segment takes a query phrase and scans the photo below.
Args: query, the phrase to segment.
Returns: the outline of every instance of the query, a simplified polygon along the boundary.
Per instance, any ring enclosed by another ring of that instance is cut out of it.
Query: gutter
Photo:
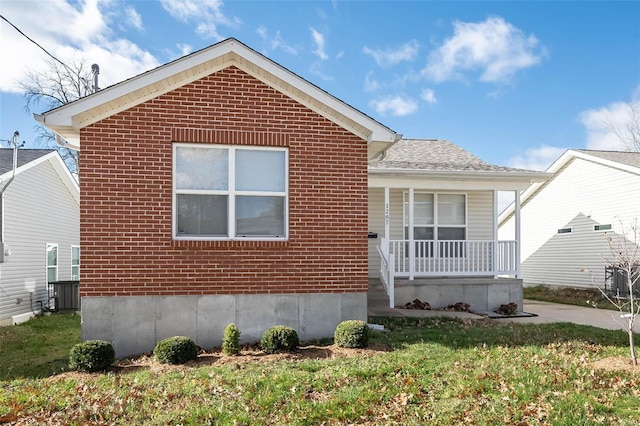
[[[434,176],[439,177],[446,176],[462,178],[466,177],[483,177],[506,178],[510,177],[515,178],[529,178],[533,181],[543,182],[553,177],[554,173],[530,171],[473,171],[451,170],[427,170],[405,169],[388,169],[368,168],[369,175],[374,175],[406,177],[416,176],[417,177]]]

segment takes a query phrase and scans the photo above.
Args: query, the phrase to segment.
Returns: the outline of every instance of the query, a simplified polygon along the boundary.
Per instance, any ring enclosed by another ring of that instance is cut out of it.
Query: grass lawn
[[[22,377],[46,377],[68,369],[68,358],[70,348],[75,344],[80,342],[80,316],[71,314],[57,314],[53,315],[37,317],[25,323],[16,326],[0,327],[0,380],[4,380]]]
[[[527,299],[566,304],[589,307],[594,307],[594,302],[599,309],[618,310],[602,294],[599,289],[585,289],[563,288],[553,288],[545,286],[537,286],[533,287],[523,287],[523,297]]]
[[[2,330],[0,369],[6,379],[0,380],[0,421],[24,424],[122,424],[132,425],[273,424],[404,424],[463,424],[559,424],[563,425],[614,424],[638,424],[640,420],[640,370],[629,366],[622,370],[611,369],[614,359],[628,356],[627,337],[624,332],[567,324],[517,324],[492,320],[418,319],[371,318],[371,322],[383,324],[391,331],[374,334],[369,350],[340,350],[334,346],[302,348],[295,354],[261,355],[247,346],[239,357],[226,357],[215,351],[200,355],[199,361],[182,366],[161,366],[146,358],[125,361],[106,374],[63,373],[44,378],[47,366],[6,375],[9,364],[4,357],[25,350],[24,341],[40,342],[44,332],[66,336],[40,355],[28,350],[35,364],[49,366],[51,361],[37,361],[55,350],[66,351],[79,337],[79,324],[76,317],[60,319],[53,317],[37,319],[38,327],[26,325],[9,328],[23,337],[13,338],[12,331]],[[44,327],[47,322],[56,323],[56,327]]]

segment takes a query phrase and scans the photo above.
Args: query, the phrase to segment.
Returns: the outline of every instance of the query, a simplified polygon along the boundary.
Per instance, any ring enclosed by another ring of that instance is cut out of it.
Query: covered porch
[[[551,174],[488,164],[450,141],[431,139],[402,139],[369,163],[369,278],[381,280],[390,308],[422,297],[435,308],[439,308],[448,301],[469,303],[474,310],[494,310],[504,303],[516,303],[522,309],[522,282],[520,278],[520,193],[534,182],[545,182]],[[498,240],[498,218],[501,204],[500,197],[505,197],[505,203],[514,202],[514,227],[508,240]]]
[[[374,239],[377,271],[370,271],[370,277],[379,278],[389,299],[389,306],[393,307],[417,298],[430,303],[452,299],[469,303],[472,298],[476,309],[491,309],[487,301],[491,299],[509,304],[516,295],[510,287],[504,289],[502,300],[496,295],[500,288],[495,286],[517,283],[521,285],[519,248],[520,242],[519,225],[520,213],[519,190],[512,191],[516,207],[515,217],[517,230],[514,240],[498,240],[497,217],[499,212],[498,189],[433,189],[410,187],[405,188],[388,186],[370,190],[370,199],[381,201],[382,207],[370,206],[370,212],[382,211],[382,233],[370,235],[370,241]],[[521,291],[515,301],[521,305]]]
[[[472,309],[496,309],[500,304],[514,302],[522,305],[520,270],[520,193],[533,182],[542,182],[550,178],[549,174],[488,164],[450,141],[426,139],[402,139],[378,157],[370,161],[368,170],[369,208],[369,278],[380,279],[388,298],[389,305],[392,309],[410,294],[432,298],[428,302],[458,299],[454,303],[463,302],[472,304]],[[498,240],[499,196],[504,196],[515,205],[513,240]],[[520,292],[512,290],[514,285],[520,288]]]

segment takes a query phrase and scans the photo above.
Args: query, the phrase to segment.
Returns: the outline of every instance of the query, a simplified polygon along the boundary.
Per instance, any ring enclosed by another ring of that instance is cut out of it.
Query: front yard
[[[492,320],[416,319],[371,318],[371,322],[385,325],[391,332],[375,333],[369,350],[349,350],[319,345],[304,347],[294,354],[265,355],[247,345],[239,357],[227,357],[216,351],[203,352],[197,362],[181,366],[163,366],[146,357],[122,361],[107,374],[56,373],[63,369],[62,355],[80,338],[78,317],[56,315],[37,319],[35,324],[0,329],[0,423],[35,424],[376,424],[635,424],[640,421],[640,369],[625,365],[628,350],[626,333],[568,324],[511,324]],[[29,348],[46,339],[47,349],[39,353]]]

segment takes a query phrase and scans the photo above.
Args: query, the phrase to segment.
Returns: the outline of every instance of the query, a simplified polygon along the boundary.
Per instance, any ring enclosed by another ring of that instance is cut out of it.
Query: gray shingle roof
[[[377,158],[369,162],[369,170],[384,169],[392,169],[430,171],[482,171],[497,172],[524,171],[524,170],[489,164],[469,152],[447,140],[421,139],[402,139],[387,150],[383,159]]]
[[[18,149],[17,162],[18,167],[22,166],[54,151],[50,149]],[[0,148],[0,174],[3,174],[12,170],[13,166],[13,148]]]
[[[622,164],[640,168],[640,152],[622,151],[609,151],[587,150],[579,149],[575,151],[601,158],[607,160],[616,162]]]

